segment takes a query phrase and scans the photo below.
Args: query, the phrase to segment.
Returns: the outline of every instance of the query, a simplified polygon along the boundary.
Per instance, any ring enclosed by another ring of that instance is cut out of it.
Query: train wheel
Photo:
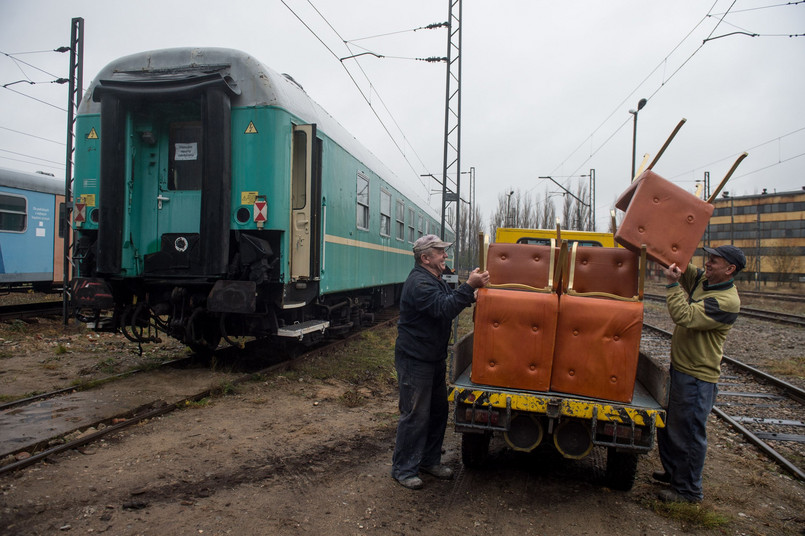
[[[202,316],[199,318],[191,318],[190,323],[190,336],[187,345],[196,355],[204,360],[208,360],[211,357],[221,341],[220,325],[215,319]]]
[[[631,452],[619,452],[613,447],[609,447],[607,453],[606,476],[606,482],[607,486],[613,489],[623,491],[628,491],[632,489],[636,477],[639,454]]]
[[[461,448],[462,456],[463,465],[469,468],[479,468],[484,465],[488,457],[488,453],[491,436],[491,433],[462,433],[462,440]]]

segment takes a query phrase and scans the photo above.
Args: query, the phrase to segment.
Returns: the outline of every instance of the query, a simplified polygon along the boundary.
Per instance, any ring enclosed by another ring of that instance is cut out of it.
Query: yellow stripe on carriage
[[[325,242],[328,243],[373,250],[413,256],[413,252],[412,249],[404,249],[361,241],[327,234],[329,235],[325,235]]]

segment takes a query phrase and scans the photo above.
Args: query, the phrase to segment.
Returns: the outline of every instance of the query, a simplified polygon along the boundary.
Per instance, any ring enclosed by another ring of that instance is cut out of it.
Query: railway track
[[[30,455],[0,466],[0,475],[31,465],[61,452],[80,447],[131,425],[160,416],[229,389],[234,386],[265,374],[283,370],[320,353],[328,352],[346,344],[366,331],[388,325],[396,321],[399,312],[395,308],[377,313],[373,325],[342,339],[326,342],[292,358],[286,355],[279,357],[263,368],[231,374],[223,374],[219,383],[210,387],[208,377],[213,373],[205,369],[194,369],[204,385],[191,394],[167,394],[163,391],[155,398],[129,397],[121,409],[119,393],[143,388],[143,381],[138,386],[125,383],[134,377],[133,371],[107,378],[108,397],[100,394],[101,388],[79,392],[73,387],[41,394],[0,406],[0,426],[6,430],[8,440],[0,442],[0,461],[24,452]],[[166,363],[158,369],[149,369],[146,373],[165,372],[168,377],[159,379],[166,392],[171,384],[188,383],[186,379],[178,381],[183,369],[165,370],[192,361],[188,359],[179,359]],[[86,406],[93,406],[97,409],[105,404],[110,407],[98,412],[87,411]],[[193,374],[193,369],[186,369],[188,374]],[[74,439],[62,440],[77,435]]]
[[[805,406],[805,390],[741,362],[735,358],[724,356],[722,363],[722,373],[718,387],[719,391],[713,413],[730,425],[787,471],[801,480],[805,480]],[[641,351],[659,355],[669,355],[671,332],[644,323],[644,333]]]
[[[750,307],[742,306],[740,312],[741,316],[774,322],[776,323],[801,326],[805,326],[805,316],[799,314],[795,314],[776,311],[763,310]],[[644,298],[653,301],[665,302],[666,298],[664,295],[645,294]]]
[[[802,326],[805,326],[805,319],[802,315],[773,311],[764,310],[741,306],[741,315],[752,318],[763,320],[767,320],[778,323]]]
[[[746,290],[739,290],[739,294],[744,296],[758,298],[781,301],[794,302],[805,302],[805,295],[793,294],[772,293]]]
[[[61,315],[63,311],[63,302],[59,301],[48,301],[44,302],[36,302],[7,305],[0,305],[0,321],[9,321],[18,319],[57,315]]]

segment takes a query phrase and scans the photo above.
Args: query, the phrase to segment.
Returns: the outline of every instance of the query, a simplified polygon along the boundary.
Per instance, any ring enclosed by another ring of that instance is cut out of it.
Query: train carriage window
[[[424,219],[422,215],[418,215],[418,224],[417,228],[418,232],[418,237],[420,237],[424,236]]]
[[[356,223],[358,228],[368,230],[369,226],[369,180],[363,175],[359,173],[357,177],[357,216]]]
[[[530,237],[522,237],[517,239],[516,243],[520,244],[543,245],[550,245],[550,238]],[[567,241],[570,248],[575,242],[584,247],[604,247],[601,242],[593,240],[573,240],[571,239]]]
[[[0,231],[13,232],[24,232],[27,227],[27,199],[21,196],[6,194],[0,194]]]
[[[405,226],[404,219],[405,209],[403,201],[397,201],[396,208],[396,239],[403,241],[405,238]]]
[[[170,127],[169,162],[168,189],[173,190],[200,190],[202,186],[202,164],[203,160],[202,149],[202,126],[200,121],[193,121],[189,122],[180,122],[172,123]]]
[[[380,218],[380,234],[387,237],[390,236],[391,218],[390,216],[391,212],[391,196],[389,192],[381,189]]]
[[[414,210],[409,208],[408,213],[408,241],[413,244],[415,241],[415,214]]]
[[[291,188],[292,192],[292,209],[297,210],[301,210],[305,208],[306,204],[307,182],[306,172],[307,160],[307,132],[300,130],[295,130],[293,134],[294,138],[293,147],[292,163],[293,167]]]

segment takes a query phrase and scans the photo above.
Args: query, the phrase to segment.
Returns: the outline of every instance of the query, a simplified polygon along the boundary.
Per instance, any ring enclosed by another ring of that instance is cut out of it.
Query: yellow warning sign
[[[248,126],[244,133],[247,134],[254,134],[258,133],[257,129],[252,121],[250,121]]]
[[[96,205],[95,194],[84,194],[79,196],[77,202],[82,203],[88,206],[94,207]]]
[[[92,127],[90,132],[87,136],[87,139],[98,139],[98,136],[96,131],[94,127]]]
[[[241,205],[249,205],[253,204],[258,194],[258,191],[241,191]]]

